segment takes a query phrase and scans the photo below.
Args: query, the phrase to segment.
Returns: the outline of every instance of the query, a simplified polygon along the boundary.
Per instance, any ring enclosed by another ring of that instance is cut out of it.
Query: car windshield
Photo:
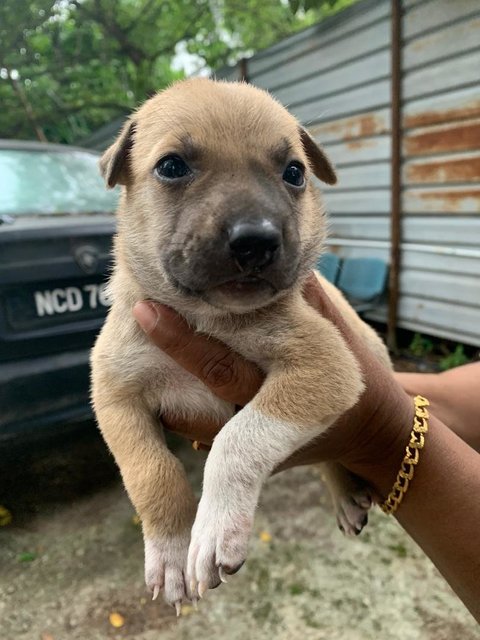
[[[0,213],[13,216],[32,215],[53,215],[87,213],[105,213],[114,211],[118,200],[118,190],[107,191],[98,170],[98,156],[92,153],[76,150],[55,151],[45,150],[22,150],[0,149]]]

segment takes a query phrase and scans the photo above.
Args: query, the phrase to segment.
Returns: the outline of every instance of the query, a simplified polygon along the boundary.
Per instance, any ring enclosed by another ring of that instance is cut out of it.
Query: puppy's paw
[[[368,486],[360,487],[348,492],[336,495],[335,506],[338,527],[345,535],[352,536],[359,535],[368,522],[368,512],[372,504],[372,496]]]
[[[227,576],[236,573],[241,567],[245,561],[253,522],[253,517],[237,514],[227,508],[211,507],[202,499],[199,506],[196,519],[193,527],[188,556],[187,574],[191,591],[201,597],[209,589],[213,589],[227,581]]]
[[[154,600],[162,590],[165,601],[176,608],[177,616],[179,615],[182,602],[191,598],[185,577],[189,540],[189,534],[172,537],[145,537],[145,579],[147,587],[152,593]]]
[[[371,489],[361,478],[351,473],[341,465],[337,463],[324,463],[321,468],[321,473],[328,486],[333,502],[339,528],[345,534],[351,536],[359,534],[368,521],[368,512],[373,502]]]

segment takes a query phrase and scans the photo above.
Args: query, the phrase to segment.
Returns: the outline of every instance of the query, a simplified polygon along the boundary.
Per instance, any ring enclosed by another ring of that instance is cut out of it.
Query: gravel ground
[[[142,546],[140,528],[133,522],[134,512],[119,481],[115,467],[98,437],[89,430],[86,436],[63,447],[36,452],[10,463],[0,474],[0,502],[13,512],[13,523],[0,528],[0,640],[102,640],[112,638],[131,640],[203,640],[214,635],[230,640],[468,640],[480,639],[477,625],[428,560],[393,520],[376,511],[364,533],[354,540],[344,539],[335,525],[326,494],[314,468],[290,470],[270,480],[263,493],[248,561],[240,573],[220,588],[208,594],[197,612],[187,605],[178,623],[172,610],[161,602],[151,602],[144,588],[142,573]],[[196,485],[200,487],[203,455],[185,446],[179,451]]]

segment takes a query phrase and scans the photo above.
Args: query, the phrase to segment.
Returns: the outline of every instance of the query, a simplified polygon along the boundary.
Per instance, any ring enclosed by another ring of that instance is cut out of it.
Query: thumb
[[[135,304],[133,314],[137,322],[153,343],[173,359],[181,366],[203,382],[220,398],[242,406],[252,399],[259,389],[263,381],[263,376],[258,368],[220,342],[197,333],[189,326],[185,319],[170,308],[156,303],[143,301]]]

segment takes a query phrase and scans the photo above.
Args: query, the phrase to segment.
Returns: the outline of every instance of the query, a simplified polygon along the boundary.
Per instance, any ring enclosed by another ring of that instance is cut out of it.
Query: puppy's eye
[[[182,158],[176,155],[170,155],[161,159],[156,165],[154,170],[155,174],[164,179],[171,180],[182,178],[191,173],[191,170]]]
[[[283,174],[283,180],[289,184],[298,187],[302,187],[305,181],[304,174],[304,169],[302,165],[296,162],[291,162],[286,168]]]

